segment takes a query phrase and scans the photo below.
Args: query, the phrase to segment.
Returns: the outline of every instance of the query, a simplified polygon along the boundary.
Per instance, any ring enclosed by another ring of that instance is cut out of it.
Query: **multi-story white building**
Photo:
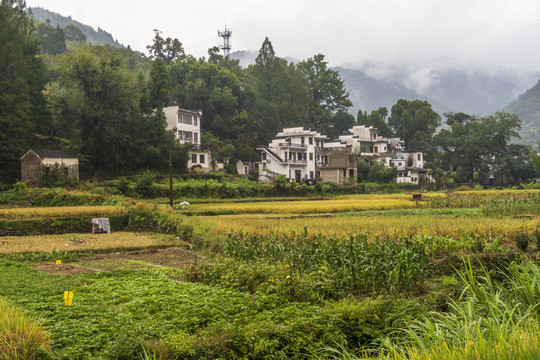
[[[278,175],[283,174],[289,179],[293,179],[298,182],[302,180],[315,179],[317,175],[317,161],[322,162],[324,158],[321,160],[320,152],[324,147],[324,143],[327,137],[315,131],[301,127],[286,128],[281,132],[277,134],[275,139],[267,146],[261,146],[256,149],[261,153],[261,161],[259,164],[259,177],[260,181],[272,181]]]
[[[212,170],[211,150],[201,148],[201,123],[202,111],[195,111],[181,108],[176,105],[165,107],[164,111],[167,121],[167,130],[171,130],[175,129],[175,138],[182,144],[193,144],[189,151],[187,167],[192,170],[199,170],[203,172],[208,172]]]
[[[336,182],[341,184],[354,182],[356,177],[356,167],[353,158],[345,155],[346,153],[353,154],[359,159],[370,161],[384,162],[387,167],[397,167],[398,173],[397,182],[419,184],[422,175],[426,173],[423,169],[423,156],[422,152],[403,150],[403,142],[396,138],[387,138],[379,136],[379,130],[371,126],[358,125],[349,130],[350,134],[341,136],[336,140],[330,142],[325,135],[299,127],[283,129],[267,147],[258,147],[262,161],[259,165],[259,176],[261,181],[272,181],[277,175],[282,174],[294,180],[321,178],[323,182]]]
[[[176,129],[175,136],[181,144],[189,143],[200,146],[200,136],[201,132],[200,127],[200,120],[202,116],[202,111],[196,111],[179,108],[180,107],[176,105],[165,107],[164,110],[167,121],[167,130]]]

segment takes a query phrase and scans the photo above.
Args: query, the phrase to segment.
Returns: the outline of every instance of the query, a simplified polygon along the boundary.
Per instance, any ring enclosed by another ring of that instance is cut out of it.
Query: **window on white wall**
[[[192,164],[196,164],[197,162],[197,156],[196,154],[192,154],[191,156],[191,160]]]
[[[189,115],[184,115],[182,116],[183,120],[182,118],[182,123],[189,125],[192,125],[193,123],[193,116]]]

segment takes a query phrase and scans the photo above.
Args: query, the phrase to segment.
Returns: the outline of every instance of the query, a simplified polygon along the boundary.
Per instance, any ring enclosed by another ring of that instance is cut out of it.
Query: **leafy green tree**
[[[162,32],[158,29],[154,29],[154,35],[153,44],[147,46],[151,59],[162,58],[167,65],[174,61],[179,60],[185,59],[185,54],[183,46],[181,42],[176,38],[173,39],[169,37],[165,39],[161,36]]]
[[[63,30],[58,26],[54,27],[46,23],[38,22],[33,36],[40,42],[42,51],[47,54],[56,55],[60,54],[66,51],[66,38]]]
[[[358,112],[357,119],[357,124],[362,125],[373,126],[379,130],[379,135],[386,137],[392,137],[393,133],[389,126],[387,122],[388,111],[386,107],[379,107],[379,110],[373,110],[368,116],[367,111],[362,112],[361,108]]]
[[[72,41],[85,42],[87,38],[87,37],[79,28],[72,24],[67,24],[69,25],[65,26],[63,30],[65,35],[65,39],[68,41]]]
[[[400,99],[391,109],[391,115],[388,120],[388,123],[395,135],[403,140],[406,149],[425,149],[430,147],[432,142],[432,138],[441,122],[441,117],[436,112],[432,110],[431,105],[426,101],[417,100],[411,101]]]
[[[368,180],[373,181],[379,183],[387,183],[394,182],[397,177],[397,167],[387,167],[384,162],[384,159],[380,162],[375,161],[371,164],[368,175]]]
[[[177,100],[179,106],[190,109],[202,109],[203,117],[201,121],[201,127],[205,130],[211,130],[217,137],[233,139],[237,137],[237,126],[242,127],[242,123],[246,117],[242,112],[246,107],[245,85],[233,71],[216,64],[189,59],[173,63],[170,68],[173,90],[173,99]]]
[[[233,158],[235,153],[235,148],[230,139],[222,139],[216,136],[210,131],[206,131],[201,134],[201,146],[209,148],[212,152],[212,161],[222,161]]]
[[[70,139],[83,156],[83,168],[94,170],[106,170],[110,171],[133,170],[144,168],[166,168],[168,159],[168,135],[165,131],[165,118],[161,108],[147,112],[141,111],[144,95],[141,91],[141,78],[127,70],[118,53],[103,52],[98,55],[95,47],[86,46],[71,54],[67,54],[63,56],[57,70],[59,74],[58,87],[54,88],[52,99],[55,120],[53,128],[55,135]]]
[[[284,73],[283,76],[282,90],[278,93],[278,104],[280,116],[280,123],[282,127],[298,126],[299,125],[309,127],[310,96],[307,81],[302,72],[291,62],[287,67],[282,69]]]
[[[310,119],[313,127],[318,130],[326,133],[331,125],[332,116],[328,116],[328,112],[334,113],[340,110],[345,110],[352,105],[347,92],[344,87],[343,81],[340,77],[337,71],[328,68],[328,62],[324,61],[324,55],[318,54],[313,57],[299,63],[298,67],[305,77],[306,77],[311,100],[310,115]]]
[[[170,75],[166,68],[164,60],[160,58],[154,59],[150,73],[149,90],[149,101],[152,108],[162,108],[168,105],[171,97],[172,88]]]
[[[361,182],[367,180],[369,175],[370,167],[369,163],[363,159],[358,159],[357,162],[357,168],[358,182]]]
[[[47,72],[39,53],[38,43],[31,35],[33,28],[32,22],[24,11],[25,2],[21,0],[2,0],[0,4],[0,146],[0,181],[13,182],[20,174],[20,163],[19,158],[36,142],[32,134],[49,123],[49,113],[47,109],[43,91],[48,80]]]
[[[474,173],[478,172],[480,180],[485,180],[491,175],[501,178],[505,177],[507,181],[515,182],[521,179],[526,179],[532,175],[532,169],[528,163],[529,152],[524,146],[511,144],[511,140],[519,137],[520,119],[515,115],[500,112],[480,118],[458,115],[463,121],[455,121],[454,114],[450,114],[450,128],[441,130],[434,138],[437,150],[435,159],[438,165],[445,169],[456,171],[458,182],[468,182],[473,180]]]
[[[276,57],[273,47],[268,37],[266,37],[256,58],[255,64],[250,67],[255,81],[255,88],[257,92],[265,101],[272,102],[275,100],[284,85],[285,77],[286,60]]]
[[[349,113],[344,109],[340,109],[333,115],[332,124],[327,134],[331,138],[336,138],[340,135],[346,134],[355,124],[355,120],[354,116]]]

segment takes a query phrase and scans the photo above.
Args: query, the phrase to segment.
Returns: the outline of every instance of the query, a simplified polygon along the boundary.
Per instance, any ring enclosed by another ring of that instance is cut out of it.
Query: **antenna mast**
[[[218,30],[218,36],[222,37],[223,39],[223,44],[220,48],[224,53],[224,57],[228,57],[231,49],[230,38],[232,35],[232,31],[228,30],[225,23],[225,29],[223,32]]]

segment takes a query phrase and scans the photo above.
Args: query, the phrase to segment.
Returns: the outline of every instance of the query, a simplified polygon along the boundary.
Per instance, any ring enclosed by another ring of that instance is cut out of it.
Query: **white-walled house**
[[[317,175],[317,155],[319,155],[319,161],[321,161],[319,152],[324,148],[324,142],[328,137],[315,131],[301,127],[286,128],[281,132],[277,134],[274,140],[267,146],[260,146],[256,148],[261,153],[261,161],[259,164],[259,180],[265,182],[274,180],[278,175],[283,174],[289,179],[299,182],[302,180],[315,179]]]
[[[405,151],[401,140],[397,138],[387,138],[379,136],[379,130],[372,126],[358,125],[349,130],[350,134],[340,136],[337,140],[329,141],[326,135],[300,127],[283,129],[268,146],[260,146],[256,149],[261,153],[261,160],[259,164],[259,180],[265,182],[273,181],[280,174],[297,181],[318,178],[325,182],[334,182],[340,184],[351,183],[356,181],[357,172],[355,159],[364,159],[370,162],[383,162],[388,167],[396,167],[398,171],[396,183],[407,183],[420,184],[425,176],[423,153],[419,151]]]
[[[171,130],[175,129],[175,138],[182,144],[192,144],[192,148],[188,151],[188,159],[187,168],[193,171],[208,172],[212,170],[212,155],[210,150],[201,148],[201,123],[202,111],[195,111],[181,108],[176,105],[165,107],[164,111],[167,121],[167,130]]]
[[[165,107],[164,111],[167,121],[167,130],[176,129],[175,136],[178,141],[182,144],[186,144],[189,143],[200,146],[201,142],[201,137],[200,120],[202,116],[202,111],[196,111],[184,109],[176,105]]]

